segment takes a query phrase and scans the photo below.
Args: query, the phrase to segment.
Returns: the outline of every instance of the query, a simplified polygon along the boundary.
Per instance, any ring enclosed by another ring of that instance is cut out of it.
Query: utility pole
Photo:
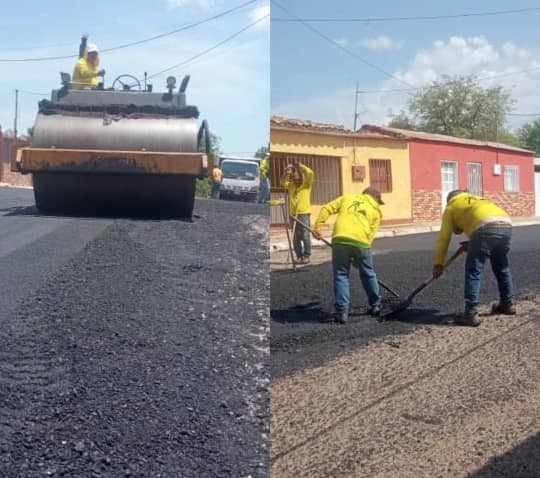
[[[359,115],[358,110],[358,99],[360,91],[359,92],[359,87],[358,80],[356,84],[355,99],[355,105],[354,122],[354,126],[353,130],[356,131],[357,127],[357,120]]]
[[[15,109],[14,126],[14,130],[15,142],[17,142],[17,136],[18,138],[17,131],[18,109],[18,95],[19,91],[17,88],[15,91]]]

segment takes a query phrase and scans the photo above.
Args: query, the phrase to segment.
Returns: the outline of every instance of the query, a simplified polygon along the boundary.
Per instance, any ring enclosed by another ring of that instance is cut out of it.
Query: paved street
[[[55,476],[70,477],[267,477],[268,448],[269,371],[268,362],[268,273],[267,212],[265,207],[250,204],[209,201],[197,201],[193,222],[114,219],[42,217],[36,214],[31,190],[0,188],[0,389],[0,475],[7,478]]]
[[[332,323],[333,297],[330,262],[324,262],[323,250],[316,262],[295,273],[281,270],[272,273],[271,340],[273,381],[272,386],[272,438],[271,469],[273,477],[411,477],[538,478],[540,447],[540,360],[539,343],[540,226],[515,228],[511,258],[519,304],[517,317],[486,316],[478,329],[453,326],[452,315],[463,307],[463,258],[459,259],[443,277],[417,297],[410,308],[398,320],[381,324],[363,314],[366,304],[358,278],[353,280],[354,314],[350,323],[344,326]],[[376,240],[375,263],[379,278],[405,296],[430,275],[435,233]],[[497,298],[495,283],[488,268],[482,290],[482,313],[486,314],[489,302]],[[273,254],[272,263],[285,262],[286,255]],[[458,248],[456,239],[450,249]]]

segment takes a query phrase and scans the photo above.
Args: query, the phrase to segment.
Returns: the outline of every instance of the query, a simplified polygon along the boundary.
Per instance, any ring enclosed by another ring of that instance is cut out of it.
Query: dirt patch
[[[493,317],[478,329],[450,327],[422,328],[409,335],[383,339],[318,368],[297,373],[272,383],[272,477],[326,477],[330,476],[365,477],[488,477],[537,478],[540,443],[537,435],[540,424],[540,352],[537,345],[540,338],[538,309],[540,299],[520,302],[518,317]]]

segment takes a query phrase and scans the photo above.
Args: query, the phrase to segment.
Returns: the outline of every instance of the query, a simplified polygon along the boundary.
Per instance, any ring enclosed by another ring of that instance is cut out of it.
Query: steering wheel
[[[122,74],[115,79],[112,84],[112,89],[116,90],[115,86],[117,82],[118,83],[122,86],[122,90],[126,91],[130,91],[133,86],[137,86],[139,91],[141,90],[141,84],[139,80],[135,77],[131,75],[127,74]],[[130,83],[120,80],[124,78],[128,78],[130,79],[135,81]]]

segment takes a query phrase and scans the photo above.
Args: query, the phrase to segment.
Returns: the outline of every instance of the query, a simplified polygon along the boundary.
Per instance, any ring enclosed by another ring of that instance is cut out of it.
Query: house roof
[[[419,140],[441,142],[471,146],[491,147],[491,148],[516,152],[523,153],[532,154],[532,151],[505,144],[494,142],[455,137],[446,135],[407,130],[402,129],[371,125],[365,124],[355,134],[363,137],[366,133],[379,134],[388,137],[393,137],[397,139],[415,139]]]
[[[322,132],[344,134],[349,134],[353,132],[347,129],[342,125],[331,124],[314,122],[309,120],[282,117],[278,116],[272,116],[270,122],[271,127],[277,127],[279,128],[294,129],[315,132]]]

